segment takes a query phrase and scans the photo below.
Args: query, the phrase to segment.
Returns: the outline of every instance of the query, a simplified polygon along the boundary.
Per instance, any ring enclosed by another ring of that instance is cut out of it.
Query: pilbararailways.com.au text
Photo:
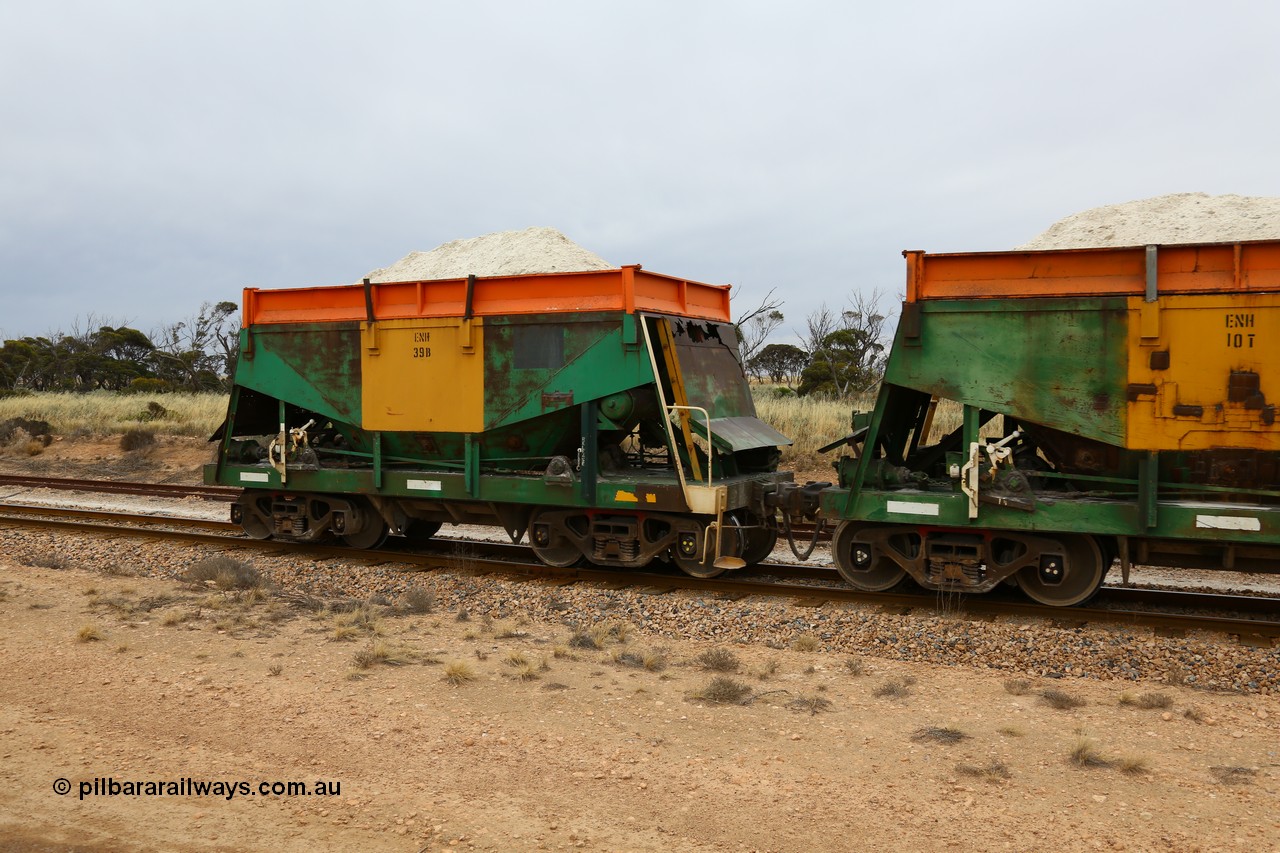
[[[80,781],[78,785],[79,799],[97,796],[166,797],[220,797],[229,801],[236,797],[265,796],[341,796],[341,781],[318,781],[311,783],[296,781],[265,781],[257,783],[228,780],[202,780],[185,777],[175,780],[131,780],[119,781],[111,777]],[[63,787],[55,785],[55,791]]]

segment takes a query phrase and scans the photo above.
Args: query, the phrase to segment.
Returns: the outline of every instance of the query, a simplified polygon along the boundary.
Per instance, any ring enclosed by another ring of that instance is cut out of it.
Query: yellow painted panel
[[[483,326],[479,318],[467,322],[460,318],[414,319],[366,322],[362,330],[362,413],[364,429],[390,431],[481,432],[484,426]]]
[[[1267,424],[1267,406],[1280,402],[1280,293],[1238,293],[1196,296],[1182,295],[1160,298],[1154,307],[1137,298],[1129,299],[1128,346],[1128,377],[1131,392],[1145,390],[1140,386],[1154,386],[1155,394],[1141,393],[1127,403],[1127,447],[1140,450],[1199,450],[1223,447],[1280,450],[1280,423]],[[1230,399],[1229,386],[1235,372],[1239,396],[1253,397],[1252,401]],[[1249,374],[1257,375],[1257,392],[1244,391],[1253,381]],[[1161,370],[1162,353],[1167,353],[1168,366]],[[1157,337],[1142,337],[1157,329]]]

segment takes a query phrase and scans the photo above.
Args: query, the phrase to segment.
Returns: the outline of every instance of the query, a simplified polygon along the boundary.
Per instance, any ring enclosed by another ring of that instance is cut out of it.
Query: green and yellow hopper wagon
[[[763,499],[789,477],[778,473],[779,446],[789,440],[756,418],[729,313],[728,289],[626,267],[601,271],[245,291],[239,354],[227,419],[213,438],[220,443],[217,462],[206,467],[205,482],[244,487],[231,515],[251,536],[313,541],[335,535],[354,547],[377,547],[389,533],[418,538],[432,537],[443,523],[501,525],[515,542],[527,535],[536,554],[549,565],[566,566],[582,561],[632,568],[663,558],[700,577],[758,561],[770,552],[778,534]]]
[[[1034,600],[1058,606],[1088,600],[1117,559],[1127,581],[1130,564],[1265,571],[1280,568],[1280,310],[1280,242],[1249,243],[940,255],[908,251],[906,300],[874,412],[854,414],[852,434],[842,443],[854,451],[838,461],[839,485],[820,494],[821,514],[839,521],[833,543],[835,563],[851,585],[870,590],[889,588],[908,576],[931,590],[982,592],[1014,582]],[[947,407],[961,415],[952,427],[934,428]]]

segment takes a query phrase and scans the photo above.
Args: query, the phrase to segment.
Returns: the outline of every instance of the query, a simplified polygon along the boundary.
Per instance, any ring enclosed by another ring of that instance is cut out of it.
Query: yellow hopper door
[[[1226,447],[1274,450],[1280,425],[1275,423],[1275,405],[1280,402],[1280,295],[1273,293],[1221,293],[1217,294],[1161,296],[1155,303],[1144,303],[1141,298],[1130,298],[1128,330],[1128,356],[1127,447],[1138,450],[1201,450]]]
[[[484,391],[483,324],[479,318],[468,320],[460,318],[383,320],[363,324],[361,336],[362,400],[362,428],[381,431],[476,432],[484,431]]]

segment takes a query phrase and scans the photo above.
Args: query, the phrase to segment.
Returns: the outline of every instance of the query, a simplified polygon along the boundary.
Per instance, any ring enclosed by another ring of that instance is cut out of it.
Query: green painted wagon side
[[[712,574],[767,554],[777,534],[762,499],[789,477],[776,471],[782,436],[757,419],[738,355],[738,337],[716,288],[657,277],[632,293],[639,269],[592,274],[590,290],[574,275],[466,281],[459,311],[443,298],[463,292],[450,281],[364,286],[365,320],[351,287],[246,293],[246,317],[227,421],[218,433],[219,459],[205,469],[206,482],[246,488],[232,513],[251,535],[310,540],[334,533],[353,545],[376,546],[388,532],[428,538],[444,523],[499,524],[518,542],[528,532],[538,555],[555,566],[586,558],[605,565],[632,566],[667,557],[694,575]],[[608,287],[616,278],[622,282],[621,310],[569,310],[567,302],[609,302]],[[636,310],[632,302],[672,306],[688,313],[668,314]]]
[[[1160,247],[1145,249],[1147,284],[1141,277],[1143,249],[942,256],[935,275],[923,253],[909,253],[908,295],[873,411],[854,414],[847,454],[837,461],[840,482],[817,496],[820,515],[838,521],[832,552],[843,576],[856,587],[887,590],[908,576],[929,589],[978,593],[1013,583],[1044,604],[1071,605],[1089,599],[1117,560],[1126,582],[1131,564],[1276,572],[1280,569],[1280,431],[1265,393],[1274,389],[1273,335],[1280,331],[1280,287],[1274,283],[1280,244],[1236,246],[1235,291],[1227,285],[1231,258],[1220,246],[1169,248],[1178,276],[1174,293],[1159,291]],[[949,405],[961,415],[955,427],[937,428],[939,406]],[[1022,294],[1010,268],[1027,273]]]

